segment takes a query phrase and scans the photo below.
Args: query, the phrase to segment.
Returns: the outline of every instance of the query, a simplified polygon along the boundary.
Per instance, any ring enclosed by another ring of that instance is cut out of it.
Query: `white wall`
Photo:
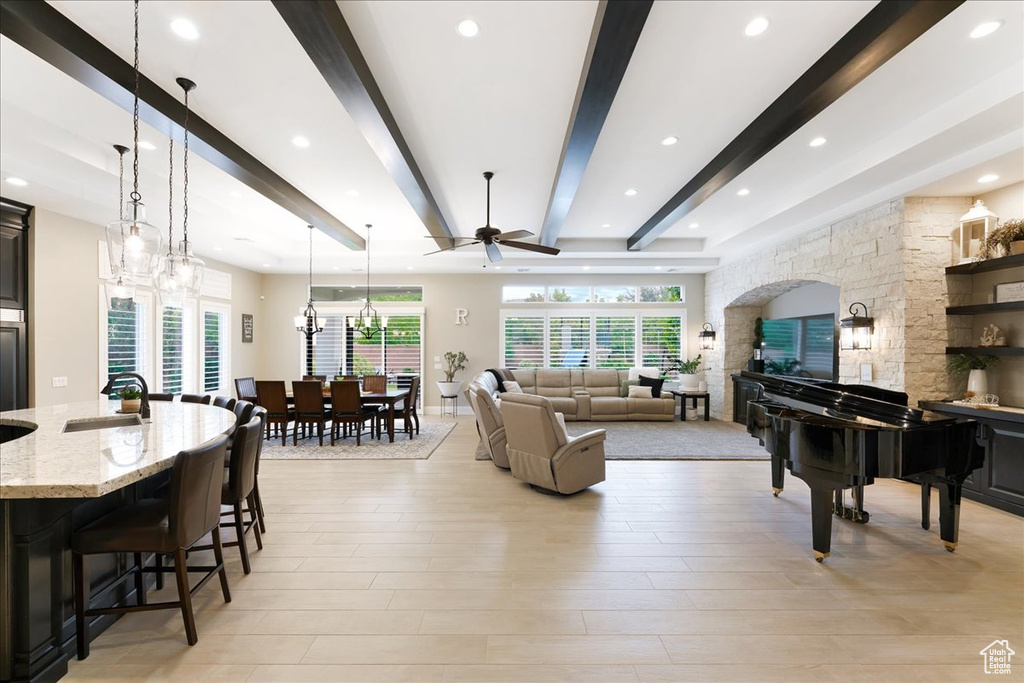
[[[1000,223],[1010,219],[1017,219],[1024,218],[1024,181],[973,197],[974,200],[981,199],[989,209],[999,216]]]
[[[504,307],[501,301],[501,291],[504,284],[529,285],[580,285],[589,284],[682,285],[685,289],[687,320],[686,341],[691,354],[695,353],[697,335],[703,323],[703,275],[670,275],[648,276],[624,275],[551,275],[529,277],[514,274],[488,273],[477,275],[383,275],[371,277],[374,285],[421,285],[423,289],[424,327],[424,367],[425,405],[433,406],[441,403],[433,382],[444,379],[441,371],[434,369],[433,357],[450,350],[464,350],[469,357],[467,369],[456,378],[466,381],[488,368],[500,366],[500,342],[499,311]],[[292,322],[293,317],[301,312],[306,300],[308,276],[297,275],[277,276],[264,276],[264,296],[256,322],[257,333],[265,340],[259,378],[289,381],[302,378],[301,356],[302,336],[296,332]],[[364,284],[362,277],[314,276],[314,285],[334,285]],[[468,309],[467,326],[455,326],[455,308]],[[374,303],[375,307],[383,313],[388,305]],[[648,307],[665,308],[666,304],[647,304]],[[414,303],[404,303],[399,306],[420,306]]]
[[[761,314],[764,319],[776,319],[831,314],[835,315],[837,321],[846,315],[840,315],[839,302],[840,288],[826,283],[812,283],[787,292],[775,298],[764,306]]]
[[[101,388],[99,384],[99,287],[103,281],[99,278],[98,243],[105,238],[103,227],[40,208],[32,210],[29,237],[30,280],[29,339],[29,405],[33,407],[96,399]],[[241,344],[241,313],[257,311],[263,275],[207,259],[208,266],[231,274],[233,290],[231,330],[232,338],[232,376],[257,374],[261,352],[257,338],[254,344]],[[52,388],[52,377],[68,377],[67,387]]]

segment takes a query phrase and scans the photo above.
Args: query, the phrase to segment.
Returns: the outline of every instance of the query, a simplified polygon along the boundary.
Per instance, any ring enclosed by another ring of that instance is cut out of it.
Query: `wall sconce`
[[[991,231],[996,227],[998,216],[988,209],[981,200],[977,200],[972,208],[959,219],[958,263],[962,264],[979,260],[982,248]]]
[[[840,321],[840,349],[845,350],[869,350],[871,346],[871,336],[873,332],[874,319],[868,316],[866,306],[860,302],[854,302],[849,309],[851,316]],[[863,310],[864,316],[858,316],[854,310],[859,305]]]
[[[715,345],[716,333],[713,327],[710,323],[704,323],[703,330],[698,334],[699,344],[699,348],[702,350],[713,350]]]

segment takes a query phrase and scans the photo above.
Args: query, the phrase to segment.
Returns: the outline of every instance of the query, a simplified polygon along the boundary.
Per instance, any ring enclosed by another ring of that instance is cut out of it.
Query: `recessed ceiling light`
[[[589,265],[585,265],[581,267],[583,268],[581,269],[586,270],[590,270],[591,267]]]
[[[637,190],[632,188],[626,190],[624,194],[627,196],[631,197],[637,195]]]
[[[457,24],[457,32],[462,36],[468,38],[475,37],[479,32],[479,26],[474,20],[466,19]]]
[[[415,269],[414,268],[413,266],[407,266],[407,270],[411,271]]]
[[[603,228],[608,228],[612,227],[610,223],[605,223],[600,226]]]
[[[138,143],[141,149],[151,151],[156,149],[156,145],[148,141],[143,140]]]
[[[699,227],[699,224],[695,222],[688,225],[690,226],[687,226],[691,229],[695,229]]]
[[[14,186],[23,187],[28,185],[28,182],[23,179],[16,177],[7,177],[6,182]]]
[[[654,270],[660,270],[663,268],[660,266],[654,266]]]
[[[214,246],[213,249],[214,251],[219,252],[223,250],[222,247],[218,246]]]
[[[746,196],[750,194],[750,190],[746,188],[741,189],[737,191],[737,196]]]
[[[270,266],[270,264],[266,263],[264,263],[263,262],[262,267],[267,268],[271,267]]]
[[[745,35],[749,37],[757,36],[765,32],[769,25],[769,21],[763,17],[757,17],[747,24],[744,31]]]
[[[502,266],[495,266],[494,269],[497,270],[501,270],[502,268]]]
[[[980,24],[973,29],[970,34],[970,37],[975,39],[984,37],[990,35],[1000,28],[1003,22],[1001,21],[991,21]]]
[[[827,142],[826,138],[818,136],[820,137],[816,137],[810,141],[809,146],[814,147],[819,147],[823,145]]]
[[[664,138],[660,143],[664,146],[669,146],[673,145],[677,143],[679,139],[675,136],[671,136]]]
[[[235,198],[239,198],[242,196],[240,191],[232,191],[230,192],[229,193],[230,197]]]
[[[353,197],[357,197],[359,196],[359,192],[353,189],[351,189],[346,193],[350,196]]]
[[[998,180],[999,176],[995,174],[986,174],[977,179],[979,183],[989,183]]]
[[[187,19],[183,18],[176,18],[171,22],[170,26],[173,32],[178,36],[183,39],[191,41],[197,40],[200,36],[197,28],[194,23]]]
[[[340,268],[339,266],[335,266],[331,268],[333,269],[332,270],[336,271],[340,270]]]
[[[297,147],[303,148],[307,148],[311,145],[309,139],[300,135],[296,136],[292,139],[292,143]]]

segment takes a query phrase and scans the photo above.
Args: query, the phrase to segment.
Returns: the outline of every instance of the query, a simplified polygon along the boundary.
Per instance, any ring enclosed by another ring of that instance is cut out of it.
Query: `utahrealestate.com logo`
[[[1016,653],[1010,648],[1007,640],[996,640],[979,652],[985,658],[984,663],[984,670],[985,674],[1011,674],[1011,668],[1010,657]]]

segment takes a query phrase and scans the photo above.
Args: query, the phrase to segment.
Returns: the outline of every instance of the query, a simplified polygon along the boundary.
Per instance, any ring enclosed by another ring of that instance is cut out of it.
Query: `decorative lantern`
[[[715,345],[716,333],[714,330],[713,325],[709,323],[704,323],[702,331],[698,334],[699,344],[699,348],[702,350],[713,350]]]
[[[962,264],[979,260],[982,248],[989,234],[997,225],[998,216],[988,209],[981,200],[977,200],[972,208],[959,219],[959,238],[958,263]]]
[[[851,316],[840,321],[840,349],[845,350],[870,350],[874,319],[868,316],[866,306],[860,302],[854,302],[849,309]],[[862,308],[864,315],[859,317],[855,312],[857,305]]]

